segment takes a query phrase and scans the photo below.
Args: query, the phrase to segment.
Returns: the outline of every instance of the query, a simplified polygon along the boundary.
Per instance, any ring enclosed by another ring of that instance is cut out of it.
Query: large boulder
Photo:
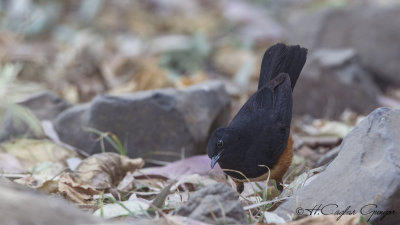
[[[187,203],[177,210],[176,214],[178,215],[187,217],[207,223],[212,224],[248,224],[247,217],[239,200],[238,199],[238,193],[234,189],[223,183],[219,183],[214,185],[210,185],[193,193]]]
[[[182,151],[186,157],[204,153],[210,133],[217,127],[225,125],[229,119],[230,105],[230,98],[221,82],[215,81],[210,81],[181,90],[173,89],[168,89],[139,92],[123,96],[104,95],[96,97],[91,103],[73,107],[59,115],[55,123],[55,127],[62,141],[90,153],[99,153],[102,149],[97,135],[87,129],[92,128],[102,132],[110,132],[116,135],[125,146],[130,157],[142,157],[149,159],[168,161],[180,160]],[[106,149],[112,151],[111,146],[104,140]]]
[[[344,139],[339,147],[340,151],[335,160],[329,164],[325,171],[319,174],[291,198],[280,206],[276,211],[279,215],[287,220],[292,216],[316,214],[316,213],[333,214],[337,211],[342,211],[346,213],[360,213],[374,224],[397,224],[400,219],[398,211],[400,205],[400,110],[385,108],[379,108],[374,111],[354,128]]]
[[[400,16],[400,6],[378,6],[371,3],[369,4],[355,4],[345,8],[332,8],[314,12],[305,12],[304,14],[293,16],[289,23],[288,30],[292,31],[288,35],[289,41],[300,44],[308,48],[311,52],[320,48],[353,48],[359,53],[362,64],[366,66],[368,70],[372,72],[375,77],[384,84],[391,84],[400,85],[400,76],[397,75],[400,70],[400,64],[397,62],[400,57],[400,45],[397,43],[400,38]]]
[[[299,115],[309,115],[319,118],[338,118],[347,109],[363,114],[368,114],[379,105],[377,99],[380,93],[379,89],[373,81],[372,75],[365,70],[359,61],[359,57],[354,49],[320,49],[311,54],[294,91],[294,114]]]
[[[29,126],[29,122],[25,121],[30,118],[25,118],[19,112],[26,109],[30,110],[35,117],[40,121],[45,120],[53,121],[57,116],[60,113],[70,107],[69,103],[61,98],[57,95],[51,92],[43,92],[36,94],[17,104],[26,108],[24,109],[12,108],[7,111],[4,122],[2,128],[0,132],[0,142],[13,138],[22,136],[27,137],[33,137],[38,138],[43,134],[39,134],[33,129]]]

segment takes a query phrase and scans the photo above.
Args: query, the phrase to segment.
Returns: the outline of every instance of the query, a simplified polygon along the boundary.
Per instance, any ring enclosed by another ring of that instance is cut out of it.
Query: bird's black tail
[[[288,46],[282,43],[278,43],[269,48],[265,53],[262,62],[259,81],[258,90],[262,87],[269,81],[273,79],[277,76],[282,73],[286,73],[289,75],[291,82],[292,91],[299,76],[302,69],[305,63],[307,54],[307,49],[303,48],[298,45],[294,46]]]

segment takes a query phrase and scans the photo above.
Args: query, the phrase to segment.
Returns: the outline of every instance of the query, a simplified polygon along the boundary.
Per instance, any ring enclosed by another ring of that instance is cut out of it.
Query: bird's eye
[[[223,146],[223,141],[222,140],[218,140],[217,142],[217,146],[218,148],[222,148]]]

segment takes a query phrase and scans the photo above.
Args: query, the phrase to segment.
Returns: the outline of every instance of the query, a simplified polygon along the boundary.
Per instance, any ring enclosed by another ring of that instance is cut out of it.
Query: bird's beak
[[[224,150],[221,151],[215,156],[211,158],[211,168],[213,168],[218,161],[221,156],[221,155],[223,151]]]

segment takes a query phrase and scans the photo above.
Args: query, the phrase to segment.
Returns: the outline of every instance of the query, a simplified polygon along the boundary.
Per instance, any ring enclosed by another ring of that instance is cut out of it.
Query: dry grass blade
[[[290,197],[283,197],[285,198],[281,198],[269,201],[265,201],[263,202],[257,203],[250,205],[244,207],[243,210],[248,210],[256,208],[262,206],[267,205],[269,204],[278,202],[286,200],[292,198]]]
[[[87,128],[86,130],[93,133],[97,134],[99,137],[98,136],[98,141],[100,141],[102,152],[106,152],[104,145],[104,140],[105,140],[118,152],[122,155],[126,156],[127,155],[127,151],[125,147],[121,142],[116,135],[108,132],[103,132],[93,128]]]
[[[166,199],[170,192],[170,188],[172,187],[172,184],[170,184],[168,185],[162,189],[162,190],[156,197],[151,204],[157,208],[162,208],[164,205]]]
[[[35,137],[44,137],[44,132],[41,123],[30,109],[24,106],[17,104],[11,104],[9,108],[10,111],[12,115],[13,115],[21,121],[19,122],[21,122],[25,123],[32,132]]]

